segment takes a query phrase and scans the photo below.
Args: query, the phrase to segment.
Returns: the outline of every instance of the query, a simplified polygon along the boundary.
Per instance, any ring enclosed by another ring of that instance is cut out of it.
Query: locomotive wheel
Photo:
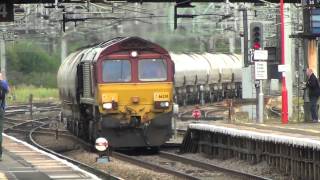
[[[79,136],[79,122],[77,121],[75,121],[75,126],[74,124],[75,129],[74,127],[75,131],[74,133],[78,138]]]
[[[160,149],[160,147],[158,146],[151,146],[153,147],[149,147],[151,148],[149,149],[151,153],[155,154],[159,153]]]
[[[75,127],[76,129],[75,121],[71,121],[71,131],[73,135],[76,135],[76,130]]]
[[[70,124],[71,126],[71,130],[72,134],[75,134],[75,124],[73,123],[75,123],[73,119]]]
[[[69,119],[68,118],[66,123],[67,125],[67,130],[71,131],[71,124]]]
[[[89,139],[92,143],[94,143],[96,139],[98,136],[97,137],[97,132],[96,123],[94,121],[90,121],[89,124],[88,133],[87,135]]]
[[[91,121],[90,120],[89,125],[87,136],[90,142],[93,142],[94,139],[93,134],[93,121]]]

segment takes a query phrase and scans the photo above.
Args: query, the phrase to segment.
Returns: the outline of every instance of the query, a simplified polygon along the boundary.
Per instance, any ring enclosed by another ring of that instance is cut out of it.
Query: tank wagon
[[[94,142],[97,137],[106,137],[112,147],[156,147],[161,145],[171,137],[171,120],[173,104],[173,85],[174,65],[168,52],[158,45],[137,37],[121,37],[79,50],[69,55],[60,66],[57,77],[60,96],[62,103],[62,117],[67,123],[67,127],[72,133],[89,141]]]
[[[198,54],[181,54],[169,53],[175,65],[175,97],[177,102],[181,105],[200,103],[202,98],[204,102],[211,102],[218,101],[225,98],[241,98],[242,89],[241,84],[242,76],[241,72],[242,62],[240,56],[231,54],[214,54],[210,53]]]

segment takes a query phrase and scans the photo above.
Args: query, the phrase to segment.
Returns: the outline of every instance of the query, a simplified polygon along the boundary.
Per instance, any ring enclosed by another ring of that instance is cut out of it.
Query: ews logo
[[[14,21],[14,13],[13,2],[10,0],[4,0],[6,1],[1,1],[0,4],[0,22],[7,22]]]

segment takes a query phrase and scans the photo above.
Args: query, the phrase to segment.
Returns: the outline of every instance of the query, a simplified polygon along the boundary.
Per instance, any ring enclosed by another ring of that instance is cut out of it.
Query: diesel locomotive
[[[168,52],[163,48],[156,44],[138,37],[119,37],[102,43],[81,49],[71,54],[64,60],[59,69],[57,77],[60,97],[62,104],[62,117],[66,121],[68,130],[74,134],[93,143],[97,137],[104,137],[109,141],[109,145],[115,148],[130,147],[158,147],[171,137],[171,121],[173,105],[174,73],[174,64]]]

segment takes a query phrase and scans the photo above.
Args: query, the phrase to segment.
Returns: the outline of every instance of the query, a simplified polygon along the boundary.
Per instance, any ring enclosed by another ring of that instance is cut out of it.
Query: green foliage
[[[35,45],[31,42],[19,42],[10,47],[10,45],[7,49],[6,56],[7,54],[7,67],[8,71],[9,83],[13,85],[23,84],[47,87],[56,87],[56,73],[60,64],[60,59],[54,56],[51,56],[40,47]]]
[[[53,88],[39,88],[32,86],[18,86],[16,87],[12,86],[10,90],[10,92],[8,96],[7,101],[10,106],[10,104],[21,103],[25,103],[29,102],[30,93],[31,94],[33,95],[33,102],[41,102],[54,101],[58,101],[58,90]]]
[[[52,88],[57,87],[57,83],[56,76],[57,76],[56,72],[36,72],[26,73],[15,71],[9,71],[8,74],[9,79],[9,83],[12,85],[33,85],[39,87],[47,87]]]

